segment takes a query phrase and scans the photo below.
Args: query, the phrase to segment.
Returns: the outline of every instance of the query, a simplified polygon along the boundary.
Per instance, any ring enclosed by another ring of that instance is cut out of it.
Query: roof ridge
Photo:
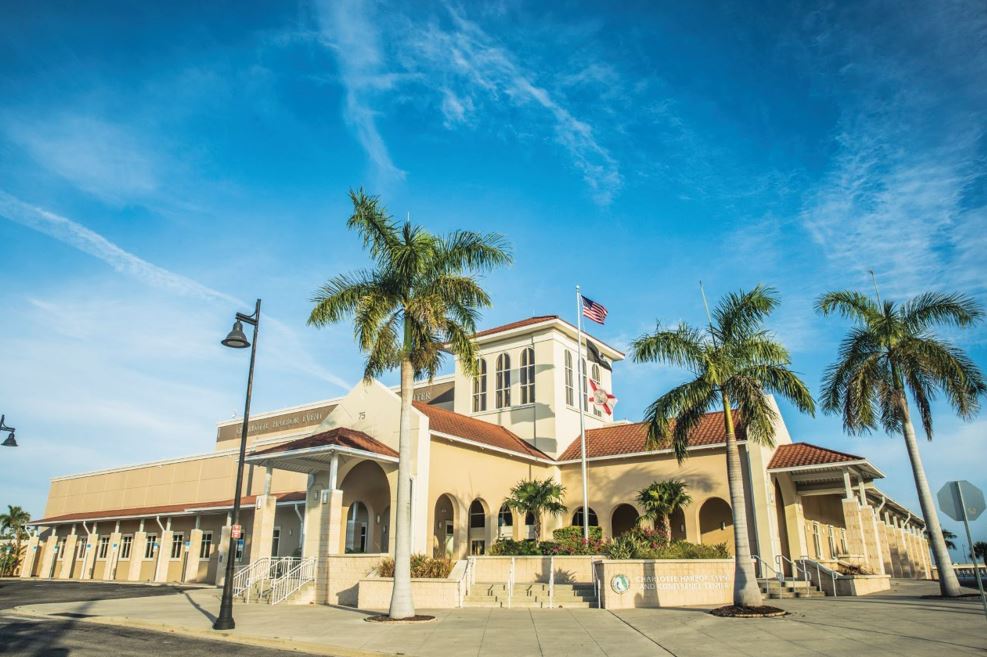
[[[840,455],[860,460],[867,460],[866,457],[841,451],[800,440],[784,445],[779,445],[778,448],[789,446],[793,446],[802,445]]]

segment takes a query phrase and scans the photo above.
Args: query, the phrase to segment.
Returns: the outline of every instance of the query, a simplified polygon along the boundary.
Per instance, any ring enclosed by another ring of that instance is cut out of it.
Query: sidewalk
[[[416,657],[521,657],[525,656],[632,657],[646,656],[711,657],[732,654],[768,657],[901,655],[906,656],[987,655],[987,623],[977,598],[952,601],[920,599],[920,595],[938,592],[935,584],[901,581],[890,592],[865,598],[772,601],[792,614],[776,619],[728,619],[713,617],[701,609],[628,610],[615,613],[594,609],[552,610],[461,609],[429,611],[439,620],[428,624],[383,626],[364,622],[365,612],[322,606],[286,606],[236,605],[237,630],[227,633],[213,632],[210,627],[219,605],[217,589],[202,589],[155,597],[22,606],[10,611],[145,628],[341,657],[357,657],[401,654]]]

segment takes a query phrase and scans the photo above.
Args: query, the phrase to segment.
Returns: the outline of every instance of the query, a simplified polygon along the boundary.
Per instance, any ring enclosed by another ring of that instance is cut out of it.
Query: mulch
[[[777,617],[789,614],[785,610],[771,606],[762,606],[748,607],[744,606],[728,605],[711,610],[710,614],[721,617],[748,618],[756,618]]]
[[[417,615],[400,619],[392,619],[387,615],[384,614],[380,615],[367,616],[364,620],[368,622],[388,623],[397,624],[404,624],[428,622],[435,621],[436,617],[428,615]]]

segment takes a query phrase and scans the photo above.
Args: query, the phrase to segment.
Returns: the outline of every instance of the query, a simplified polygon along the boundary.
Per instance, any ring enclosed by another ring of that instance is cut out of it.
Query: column
[[[168,571],[170,562],[171,548],[173,533],[170,528],[170,521],[167,527],[161,534],[153,582],[164,582],[168,581]]]
[[[56,552],[58,541],[57,532],[53,529],[51,534],[44,543],[41,570],[39,574],[39,578],[51,579],[54,574],[53,567],[56,561],[57,554]]]
[[[127,577],[127,581],[140,581],[144,556],[147,546],[147,534],[143,529],[143,524],[140,529],[134,533],[131,548],[130,558]]]
[[[109,544],[103,572],[103,580],[112,580],[116,579],[116,571],[118,566],[122,533],[119,530],[119,521],[114,530],[109,536]]]
[[[23,555],[21,559],[19,577],[24,578],[30,577],[36,560],[39,540],[36,536],[31,536],[26,543],[22,544]]]
[[[83,554],[82,566],[80,575],[80,579],[87,580],[92,578],[95,559],[99,536],[95,531],[96,527],[94,525],[94,532],[88,533],[85,539],[85,546]]]
[[[275,524],[276,504],[276,496],[268,494],[257,497],[252,526],[249,562],[253,562],[259,559],[272,556],[273,532]]]
[[[58,577],[62,579],[67,579],[71,578],[75,557],[75,553],[78,537],[74,532],[74,527],[73,531],[66,537],[61,555],[62,557]]]
[[[189,536],[189,546],[187,550],[185,568],[183,579],[186,582],[192,582],[198,580],[199,562],[199,558],[201,547],[203,533],[201,529],[196,528],[191,530]]]
[[[860,506],[855,498],[844,498],[842,502],[845,524],[847,535],[848,551],[860,565],[867,565],[867,551],[864,539],[863,526]]]
[[[868,558],[867,565],[870,571],[875,574],[885,574],[885,570],[881,537],[879,533],[879,527],[876,516],[875,509],[869,505],[863,505],[860,510],[862,522],[864,541],[867,551]]]

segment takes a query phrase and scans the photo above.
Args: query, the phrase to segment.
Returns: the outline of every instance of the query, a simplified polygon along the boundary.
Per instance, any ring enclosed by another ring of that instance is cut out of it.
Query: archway
[[[727,502],[720,498],[710,498],[704,502],[699,512],[700,538],[702,544],[713,544],[724,543],[728,551],[733,555],[734,545],[734,535],[733,520],[731,508]]]
[[[635,507],[627,503],[617,506],[613,512],[611,525],[612,529],[612,537],[615,538],[624,534],[636,527],[639,515]]]
[[[433,544],[433,556],[437,558],[452,558],[455,553],[455,503],[449,495],[443,494],[436,501],[434,509]]]
[[[497,537],[510,539],[513,538],[513,514],[510,508],[507,504],[503,504],[500,508],[497,519],[498,527],[498,532]]]
[[[388,550],[387,544],[381,542],[382,535],[381,526],[388,523],[388,517],[382,511],[390,506],[390,487],[385,473],[378,463],[368,460],[362,460],[350,469],[340,483],[343,496],[341,512],[346,524],[341,533],[341,546],[344,552],[380,553]]]
[[[486,508],[484,503],[479,499],[475,499],[471,504],[469,508],[469,551],[471,555],[481,555],[485,554],[487,548],[486,541]]]
[[[686,541],[686,535],[685,516],[682,508],[678,509],[670,515],[669,520],[671,528],[671,537],[673,541]]]

